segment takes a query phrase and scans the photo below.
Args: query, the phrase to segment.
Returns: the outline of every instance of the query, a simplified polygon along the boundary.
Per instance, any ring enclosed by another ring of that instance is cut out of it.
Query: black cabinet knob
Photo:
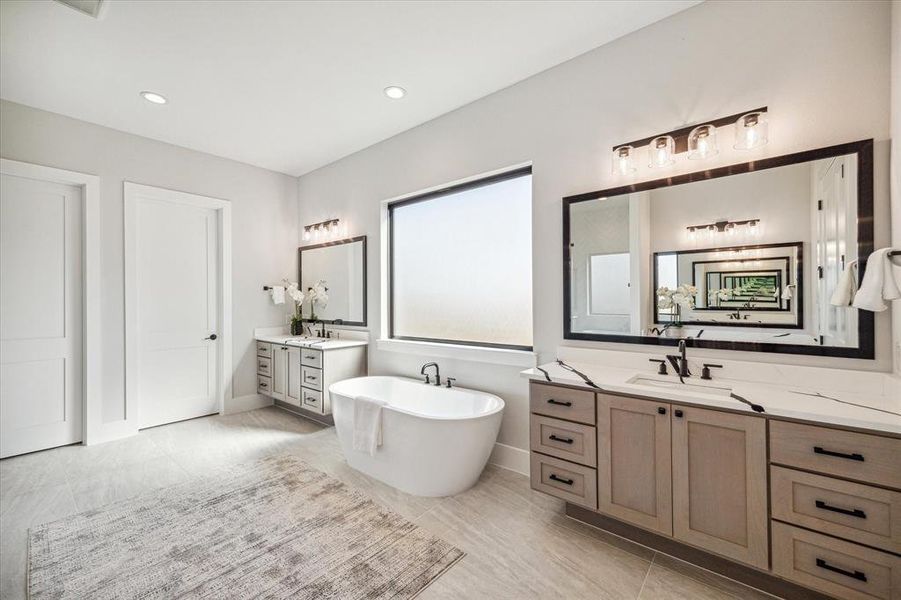
[[[674,411],[674,413],[675,417],[680,418],[684,417],[683,416],[683,411],[678,409]]]
[[[665,415],[666,413],[666,408],[662,407],[658,407],[657,412],[661,415]]]

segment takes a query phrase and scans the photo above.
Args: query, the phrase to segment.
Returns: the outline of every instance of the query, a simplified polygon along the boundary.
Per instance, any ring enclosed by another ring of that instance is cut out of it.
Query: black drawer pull
[[[571,486],[574,482],[574,480],[570,479],[561,478],[555,474],[550,474],[549,479]]]
[[[829,505],[825,502],[820,500],[816,500],[815,505],[817,508],[851,516],[859,518],[866,519],[866,515],[864,511],[860,509],[846,509]]]
[[[303,357],[308,360],[315,360],[316,358],[316,356],[308,356],[310,355]]]
[[[571,438],[567,438],[559,437],[554,434],[549,435],[550,440],[561,442],[567,444],[571,444],[575,441]]]
[[[865,460],[863,455],[857,453],[853,453],[849,454],[827,450],[819,446],[815,446],[813,449],[814,453],[819,454],[841,458],[863,462]]]
[[[852,572],[830,565],[823,559],[817,557],[816,562],[816,566],[823,569],[837,573],[862,582],[867,582],[867,578],[864,572],[858,571],[856,570]]]
[[[260,383],[259,386],[260,388],[264,388],[264,389],[268,387],[269,386],[265,383]]]
[[[559,401],[552,398],[547,400],[547,403],[550,404],[562,406],[567,407],[571,407],[573,402],[569,401]]]

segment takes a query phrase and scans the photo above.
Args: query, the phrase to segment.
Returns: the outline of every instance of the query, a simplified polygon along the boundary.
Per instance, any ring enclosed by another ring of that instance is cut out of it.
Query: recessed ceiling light
[[[404,88],[397,86],[389,86],[384,89],[384,94],[388,97],[392,99],[399,99],[403,98],[406,94],[406,90]]]
[[[157,104],[166,104],[168,99],[160,94],[150,91],[143,91],[139,93],[144,99],[152,103]]]

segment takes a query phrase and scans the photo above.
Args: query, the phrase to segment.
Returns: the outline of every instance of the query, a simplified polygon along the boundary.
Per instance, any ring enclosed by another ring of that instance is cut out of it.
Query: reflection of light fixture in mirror
[[[792,288],[796,287],[796,284],[787,284],[783,289],[780,297],[784,300],[789,300],[793,299],[793,293]]]
[[[767,116],[765,112],[751,112],[738,118],[735,124],[735,141],[734,148],[746,150],[753,149],[765,145],[768,140],[768,129]]]
[[[738,226],[744,225],[748,227],[748,231],[752,234],[759,230],[760,219],[750,219],[748,220],[731,221],[725,220],[719,221],[712,223],[687,226],[686,228],[691,236],[695,235],[700,230],[706,231],[710,235],[717,233],[735,234]]]
[[[339,219],[331,219],[329,220],[304,226],[303,237],[304,240],[327,238],[337,237],[341,230],[339,226]]]
[[[665,135],[654,138],[649,145],[649,167],[661,167],[673,164],[675,161],[674,157],[675,149],[675,141],[673,137],[669,135]]]
[[[694,160],[707,158],[718,154],[718,150],[716,134],[716,129],[713,125],[705,124],[694,128],[690,133],[688,137],[688,158]]]
[[[634,164],[634,149],[631,145],[626,145],[615,148],[613,152],[613,174],[627,175],[636,171]]]

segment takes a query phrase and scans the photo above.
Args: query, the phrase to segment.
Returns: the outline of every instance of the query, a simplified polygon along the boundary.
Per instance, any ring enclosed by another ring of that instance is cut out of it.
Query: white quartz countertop
[[[324,338],[295,336],[279,334],[263,335],[258,334],[255,339],[259,341],[284,345],[308,348],[313,348],[325,351],[352,347],[365,346],[369,343],[364,340],[342,339],[328,339]]]
[[[591,364],[566,362],[585,375],[603,391],[674,401],[694,405],[748,412],[749,414],[803,420],[818,424],[843,426],[896,434],[901,434],[901,397],[820,390],[797,386],[776,385],[727,379],[713,374],[713,380],[705,381],[696,376],[684,379],[687,385],[681,384],[677,375],[658,376],[651,367],[646,373],[632,369]],[[593,389],[577,375],[554,362],[522,371],[522,375],[532,380],[548,382],[542,368],[549,375],[551,382]],[[730,391],[764,408],[764,413],[755,412],[746,404],[729,396]],[[639,377],[644,382],[632,382]]]

